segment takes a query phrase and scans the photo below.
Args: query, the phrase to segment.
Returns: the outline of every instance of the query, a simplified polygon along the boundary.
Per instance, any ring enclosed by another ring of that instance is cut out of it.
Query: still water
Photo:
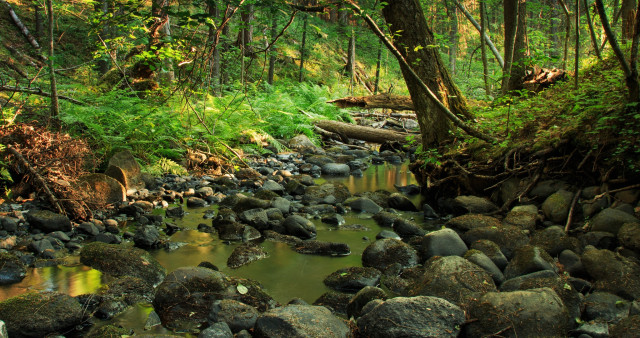
[[[265,291],[277,301],[284,304],[294,298],[300,298],[310,303],[329,290],[322,282],[327,275],[343,267],[361,266],[361,256],[363,251],[381,230],[368,214],[349,213],[345,215],[346,225],[362,225],[369,230],[336,230],[317,220],[311,220],[317,226],[317,240],[347,243],[351,249],[351,256],[331,257],[297,254],[286,244],[267,241],[260,244],[268,254],[267,258],[236,269],[231,269],[226,266],[227,259],[233,250],[239,243],[225,244],[214,235],[200,232],[196,230],[198,224],[212,222],[202,218],[205,211],[214,207],[185,210],[189,213],[175,223],[185,229],[174,234],[169,240],[186,244],[173,251],[157,250],[150,253],[170,272],[182,266],[195,266],[204,261],[211,262],[227,275],[253,279],[261,283]],[[19,283],[7,286],[0,286],[0,301],[33,290],[59,291],[73,296],[96,292],[106,281],[104,276],[98,271],[80,264],[77,257],[71,257],[62,265],[29,269],[26,279]],[[402,186],[412,184],[417,184],[407,165],[395,165],[383,164],[369,167],[362,177],[332,178],[323,178],[316,180],[319,184],[328,181],[337,181],[346,185],[353,194],[360,192],[382,190],[395,192],[394,184]],[[150,306],[142,304],[131,308],[114,320],[118,324],[139,330],[143,327],[148,314],[152,310]],[[412,218],[420,225],[422,217],[417,213],[405,213],[405,217]],[[411,201],[419,207],[420,196],[413,196]],[[165,331],[158,327],[158,333]]]

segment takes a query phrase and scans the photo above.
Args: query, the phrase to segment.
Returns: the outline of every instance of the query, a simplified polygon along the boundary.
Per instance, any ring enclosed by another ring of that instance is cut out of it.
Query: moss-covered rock
[[[512,257],[515,250],[529,243],[529,238],[520,228],[512,226],[505,225],[501,227],[482,227],[469,230],[461,236],[462,238],[468,246],[472,246],[473,243],[479,240],[489,240],[495,243],[499,246],[502,253],[508,258]]]
[[[568,236],[560,226],[552,226],[542,230],[536,231],[531,238],[530,244],[544,249],[547,253],[553,257],[558,256],[563,250],[569,250],[580,253],[581,249],[580,243],[577,238]]]
[[[150,255],[147,251],[140,249],[121,245],[107,244],[99,242],[93,242],[84,246],[80,254],[80,261],[84,264],[90,266],[107,274],[117,277],[130,276],[137,277],[153,285],[157,285],[162,281],[166,274],[165,268],[161,266],[157,260]]]
[[[607,208],[598,213],[590,222],[591,226],[591,231],[602,231],[609,232],[616,235],[621,227],[626,223],[640,223],[640,220],[633,216],[623,211],[617,209]]]
[[[468,337],[475,337],[490,336],[498,333],[505,337],[564,337],[573,325],[573,321],[562,301],[551,288],[541,288],[523,291],[501,292],[491,292],[487,293],[474,302],[469,311],[469,317],[479,319],[464,326],[463,334]]]
[[[543,202],[542,207],[542,211],[547,219],[557,224],[564,222],[566,220],[573,197],[574,193],[561,189],[551,195]]]
[[[506,224],[518,227],[525,230],[534,231],[538,218],[538,214],[527,211],[516,211],[512,210],[504,217],[506,218],[502,221]]]
[[[412,286],[409,292],[411,296],[423,295],[443,298],[464,308],[470,301],[474,297],[478,297],[486,292],[497,291],[496,287],[491,276],[485,270],[473,263],[461,257],[455,256],[448,256],[446,257],[434,257],[425,262],[423,275]]]
[[[55,292],[43,292],[41,293],[29,293],[11,298],[0,303],[0,320],[4,321],[7,327],[9,337],[43,337],[55,333],[62,334],[82,323],[84,316],[83,308],[77,300],[67,295]]]
[[[633,315],[635,316],[630,316],[622,320],[616,324],[610,327],[610,338],[624,338],[629,337],[632,335],[637,337],[638,333],[640,330],[640,315]],[[632,333],[635,332],[635,334]]]
[[[316,203],[325,199],[326,197],[331,196],[335,197],[336,203],[341,203],[345,201],[351,194],[348,189],[344,184],[336,182],[326,183],[319,186],[310,186],[305,189],[305,194],[303,198],[303,202],[309,204]]]
[[[505,269],[504,274],[506,279],[517,277],[526,274],[538,271],[545,270],[557,271],[554,261],[545,251],[537,247],[529,245],[516,249],[514,256]]]
[[[256,334],[261,337],[350,337],[351,331],[344,321],[334,316],[328,309],[319,306],[303,305],[288,305],[288,306],[277,308],[266,312],[258,318],[255,327]]]
[[[486,227],[501,227],[502,223],[497,219],[493,217],[477,214],[466,214],[451,219],[444,225],[447,227],[463,233],[467,231],[475,228]]]
[[[16,283],[21,281],[25,278],[26,274],[26,268],[22,261],[13,253],[0,253],[0,285],[4,285]]]
[[[375,241],[366,248],[365,249],[362,255],[362,264],[366,267],[372,267],[377,269],[383,271],[392,265],[398,265],[402,268],[414,267],[414,266],[418,265],[418,255],[415,249],[403,242],[399,240],[389,238]]]
[[[618,239],[623,246],[627,248],[635,251],[640,253],[640,223],[625,223],[620,229],[618,233]]]
[[[585,251],[582,256],[582,262],[588,274],[596,280],[594,285],[597,291],[606,291],[631,300],[640,298],[640,266],[637,264],[609,250],[603,249],[591,249]]]
[[[369,267],[346,267],[338,270],[332,273],[324,279],[323,283],[334,290],[346,292],[356,292],[367,286],[375,286],[379,284],[381,274],[379,270]]]

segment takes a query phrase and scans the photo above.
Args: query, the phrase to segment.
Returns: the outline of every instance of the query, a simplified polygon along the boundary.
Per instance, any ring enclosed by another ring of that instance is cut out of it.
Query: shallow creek
[[[351,255],[340,257],[332,257],[297,254],[286,244],[267,241],[260,244],[268,254],[267,258],[236,269],[231,269],[226,266],[227,259],[233,250],[239,243],[224,243],[213,234],[203,233],[196,230],[199,223],[211,224],[211,220],[202,219],[204,212],[218,206],[201,208],[184,208],[188,212],[182,219],[174,220],[175,224],[185,229],[170,236],[170,242],[186,243],[174,251],[160,250],[153,251],[152,255],[170,272],[182,266],[195,266],[204,261],[211,262],[227,275],[253,279],[261,283],[265,291],[280,303],[285,304],[294,298],[300,298],[310,303],[329,290],[323,283],[323,279],[328,275],[343,267],[360,266],[362,252],[382,229],[372,220],[370,214],[349,213],[344,216],[347,225],[362,225],[369,230],[336,230],[316,219],[312,220],[317,228],[317,240],[347,243],[351,249]],[[29,269],[27,276],[21,283],[0,287],[0,301],[33,290],[46,290],[63,292],[73,296],[96,292],[102,284],[108,282],[100,272],[79,263],[78,257],[72,256],[67,259],[64,265]],[[321,178],[316,182],[337,181],[346,185],[352,194],[367,191],[384,190],[395,192],[394,184],[401,186],[416,184],[413,174],[409,172],[407,164],[399,165],[382,164],[369,167],[364,173],[363,177]],[[152,309],[150,305],[139,305],[131,308],[111,321],[141,333],[148,315]],[[423,224],[422,213],[403,213],[406,218],[412,219],[419,224]],[[420,207],[420,195],[409,196],[416,206]],[[157,327],[145,333],[165,333],[165,329]]]

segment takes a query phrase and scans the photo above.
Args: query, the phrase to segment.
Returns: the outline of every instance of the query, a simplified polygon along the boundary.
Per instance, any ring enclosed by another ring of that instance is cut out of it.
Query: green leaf
[[[237,286],[237,290],[239,294],[243,295],[248,293],[248,288],[241,284],[238,284]]]

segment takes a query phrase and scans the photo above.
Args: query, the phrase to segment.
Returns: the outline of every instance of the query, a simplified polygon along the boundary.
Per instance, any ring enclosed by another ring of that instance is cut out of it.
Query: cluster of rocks
[[[640,222],[636,217],[640,192],[631,189],[614,195],[613,202],[598,197],[600,187],[582,188],[577,219],[588,219],[587,227],[565,233],[564,225],[572,209],[576,189],[561,181],[544,181],[537,184],[526,197],[528,202],[502,214],[493,201],[473,195],[441,200],[435,209],[425,203],[421,209],[425,218],[442,219],[443,229],[430,232],[395,211],[419,211],[404,194],[379,191],[353,195],[340,183],[315,184],[314,177],[325,175],[358,175],[370,163],[403,161],[395,152],[372,153],[344,148],[320,150],[301,139],[293,143],[300,152],[261,158],[232,176],[194,178],[171,175],[147,183],[147,187],[128,192],[130,201],[121,203],[115,216],[98,215],[95,221],[75,225],[63,216],[45,211],[29,211],[25,217],[1,217],[0,283],[14,283],[25,277],[26,267],[39,258],[55,258],[79,249],[81,262],[115,278],[96,294],[73,297],[57,293],[42,293],[22,295],[0,303],[0,315],[11,336],[38,336],[66,330],[88,322],[89,314],[107,320],[136,302],[150,302],[154,307],[148,326],[160,324],[174,330],[198,332],[200,337],[360,336],[367,337],[410,336],[560,336],[623,337],[640,326]],[[362,252],[362,267],[346,267],[327,276],[324,282],[332,291],[323,295],[311,305],[297,298],[281,307],[256,282],[225,275],[207,261],[196,267],[184,267],[168,274],[144,249],[168,246],[167,237],[180,229],[173,219],[182,217],[186,211],[180,206],[167,207],[178,200],[194,208],[219,204],[219,211],[204,214],[210,223],[199,224],[198,231],[216,233],[221,240],[245,242],[236,248],[226,264],[233,269],[267,256],[259,243],[263,240],[285,242],[299,253],[336,256],[351,254],[348,244],[317,241],[313,217],[333,227],[345,228],[343,214],[350,211],[369,213],[380,226],[387,228]],[[511,201],[522,183],[515,179],[504,182],[494,200]],[[91,331],[96,336],[131,333],[121,328],[106,325]],[[26,322],[19,319],[31,311],[43,316]],[[155,207],[166,207],[166,218],[152,213]],[[123,232],[122,224],[132,222],[136,225]],[[122,241],[133,242],[135,247],[120,245]],[[403,187],[404,192],[417,192],[413,187]]]

